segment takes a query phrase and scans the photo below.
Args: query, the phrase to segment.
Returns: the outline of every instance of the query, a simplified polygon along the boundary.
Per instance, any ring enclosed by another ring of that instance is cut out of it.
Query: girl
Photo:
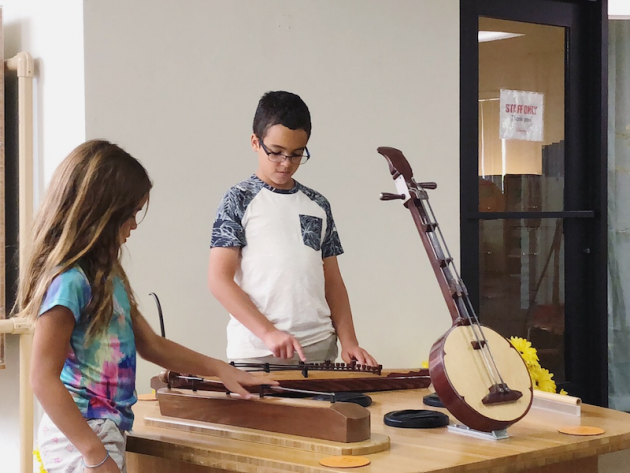
[[[43,464],[48,472],[125,472],[125,432],[132,428],[133,418],[132,406],[136,401],[135,385],[136,351],[147,360],[172,370],[220,377],[228,389],[247,398],[252,396],[241,386],[268,383],[218,360],[204,356],[155,334],[139,312],[135,298],[120,260],[121,247],[137,226],[136,216],[147,205],[152,184],[143,166],[121,148],[106,141],[95,140],[84,143],[71,152],[55,172],[34,225],[32,253],[19,285],[17,305],[21,315],[36,323],[32,353],[31,382],[36,396],[46,412],[39,429],[39,445]]]

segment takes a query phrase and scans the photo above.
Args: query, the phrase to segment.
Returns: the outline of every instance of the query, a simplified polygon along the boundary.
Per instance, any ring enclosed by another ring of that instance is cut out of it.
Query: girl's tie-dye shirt
[[[40,316],[55,306],[65,306],[73,313],[76,323],[72,333],[69,350],[60,378],[72,396],[83,416],[87,419],[110,419],[116,423],[121,430],[131,430],[133,422],[132,406],[137,400],[135,389],[136,365],[136,349],[131,317],[129,300],[122,281],[117,277],[114,281],[114,313],[108,328],[90,340],[86,338],[87,324],[84,312],[91,298],[91,290],[89,282],[83,271],[77,266],[55,277],[47,292],[39,312]]]

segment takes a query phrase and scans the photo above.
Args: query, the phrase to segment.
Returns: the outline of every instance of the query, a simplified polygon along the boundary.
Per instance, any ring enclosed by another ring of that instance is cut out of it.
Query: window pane
[[[565,28],[485,18],[480,18],[479,67],[479,212],[511,211],[557,211],[563,209],[564,167],[565,53]]]
[[[564,241],[561,219],[528,219],[524,220],[480,220],[480,311],[482,322],[508,338],[512,336],[527,338],[538,351],[541,366],[553,373],[555,382],[564,382]]]

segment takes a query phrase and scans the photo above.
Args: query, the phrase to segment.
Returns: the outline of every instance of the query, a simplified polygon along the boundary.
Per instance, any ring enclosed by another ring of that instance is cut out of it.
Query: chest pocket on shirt
[[[301,228],[301,232],[303,243],[317,251],[321,251],[322,218],[306,215],[299,215]]]

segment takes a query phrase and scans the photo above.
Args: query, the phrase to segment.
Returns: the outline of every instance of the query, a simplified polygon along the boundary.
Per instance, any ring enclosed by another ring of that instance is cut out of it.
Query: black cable
[[[163,316],[161,305],[157,295],[153,292],[149,294],[149,295],[154,297],[158,310],[159,321],[160,323],[161,336],[165,339],[165,330]]]

